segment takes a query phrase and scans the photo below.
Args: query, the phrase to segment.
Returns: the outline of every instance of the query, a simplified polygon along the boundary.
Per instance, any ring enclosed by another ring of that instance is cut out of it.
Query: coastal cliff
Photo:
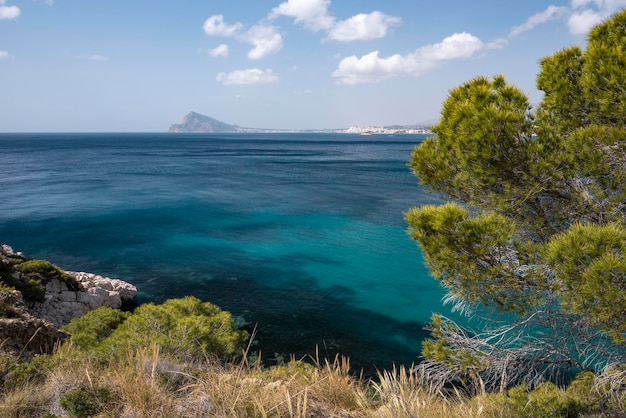
[[[29,357],[33,355],[51,352],[56,344],[70,335],[58,329],[73,319],[102,306],[118,309],[134,301],[137,295],[136,286],[121,280],[108,278],[89,273],[64,271],[45,261],[28,259],[20,252],[16,252],[9,245],[0,244],[0,342],[0,353]]]
[[[240,132],[244,130],[236,125],[230,125],[207,116],[192,111],[183,117],[183,120],[181,124],[173,124],[169,127],[168,132],[173,133],[204,133],[217,132],[215,133],[224,132]]]

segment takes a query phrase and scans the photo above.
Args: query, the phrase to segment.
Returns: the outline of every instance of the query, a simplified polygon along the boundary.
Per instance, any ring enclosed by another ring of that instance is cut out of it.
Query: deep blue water
[[[450,313],[441,303],[442,291],[425,269],[420,251],[407,234],[403,213],[413,206],[436,201],[436,197],[424,192],[406,165],[413,147],[425,138],[418,135],[374,136],[369,137],[341,134],[0,134],[0,240],[32,257],[45,258],[68,270],[88,271],[133,282],[139,289],[141,303],[191,295],[214,303],[247,321],[247,329],[258,326],[256,348],[269,363],[275,354],[303,356],[314,353],[317,345],[322,355],[348,355],[356,368],[388,367],[392,362],[409,364],[419,360],[420,343],[426,335],[423,329],[432,312]]]

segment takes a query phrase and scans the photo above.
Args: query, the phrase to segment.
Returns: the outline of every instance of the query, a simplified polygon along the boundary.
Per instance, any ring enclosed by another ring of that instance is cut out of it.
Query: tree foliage
[[[526,95],[499,75],[491,79],[479,77],[451,90],[442,108],[440,121],[432,130],[436,134],[415,148],[409,164],[422,183],[451,201],[442,205],[413,208],[406,215],[412,238],[418,241],[433,274],[449,292],[449,298],[465,310],[488,312],[491,323],[477,332],[467,332],[444,318],[434,317],[433,338],[423,346],[429,365],[448,380],[474,378],[485,384],[485,376],[493,386],[523,381],[533,383],[583,370],[599,372],[626,362],[626,157],[626,9],[591,30],[586,49],[571,46],[541,60],[537,84],[545,96],[534,113]]]

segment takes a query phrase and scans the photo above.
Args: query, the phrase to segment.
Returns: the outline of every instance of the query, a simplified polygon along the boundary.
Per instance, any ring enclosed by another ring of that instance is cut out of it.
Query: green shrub
[[[107,405],[111,402],[113,398],[109,388],[102,386],[96,387],[77,387],[65,393],[60,400],[60,406],[68,412],[71,417],[90,417],[98,414],[106,410]]]
[[[56,266],[49,262],[44,260],[29,260],[14,265],[14,269],[30,279],[41,280],[41,277],[48,279],[57,279],[67,284],[69,289],[74,291],[79,290],[79,284],[73,276],[63,271]]]
[[[45,298],[45,292],[46,288],[44,284],[38,279],[29,279],[26,281],[16,281],[15,288],[21,292],[25,301],[44,302]]]
[[[43,302],[45,297],[45,284],[52,279],[57,279],[65,283],[70,290],[79,290],[80,286],[74,277],[45,260],[24,260],[19,259],[15,264],[0,262],[0,278],[3,283],[2,289],[14,288],[22,292],[23,297],[27,301]],[[18,272],[22,275],[21,279],[17,279],[12,276],[14,272]]]
[[[51,355],[41,355],[33,357],[29,362],[27,362],[16,364],[10,368],[3,385],[7,388],[16,388],[24,385],[28,383],[39,383],[43,381],[55,367],[56,363],[56,358]]]
[[[14,290],[16,289],[12,286],[7,285],[3,280],[1,280],[0,281],[0,292],[9,292]],[[0,278],[1,279],[1,276]]]
[[[504,393],[490,395],[486,396],[495,403],[503,406],[511,416],[523,418],[572,418],[599,411],[601,398],[594,390],[594,376],[590,373],[581,373],[566,389],[562,389],[549,382],[542,383],[533,390],[529,391],[527,385],[521,385],[510,389]]]
[[[81,350],[85,350],[97,348],[102,341],[107,337],[122,323],[129,317],[129,313],[107,307],[101,307],[97,309],[89,312],[84,316],[73,319],[64,329],[71,334],[71,343],[77,348]]]
[[[143,304],[107,338],[102,343],[102,349],[114,353],[126,353],[129,348],[136,349],[150,346],[154,344],[159,346],[162,353],[183,360],[191,360],[203,358],[206,354],[222,359],[230,358],[239,354],[244,346],[248,337],[246,332],[235,329],[231,314],[208,302],[202,302],[194,297],[184,297],[186,298],[169,300],[160,305],[150,304]]]
[[[19,315],[16,311],[15,307],[3,300],[0,300],[0,319],[5,318],[11,318],[18,317]]]

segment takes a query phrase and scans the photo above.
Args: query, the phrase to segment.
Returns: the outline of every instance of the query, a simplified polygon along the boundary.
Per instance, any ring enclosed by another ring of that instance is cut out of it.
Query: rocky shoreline
[[[116,309],[122,308],[126,304],[132,304],[138,294],[135,286],[127,282],[84,272],[71,272],[60,270],[73,280],[71,284],[56,277],[46,277],[45,273],[38,274],[37,280],[45,287],[45,292],[41,301],[27,300],[19,290],[0,290],[0,304],[6,313],[0,319],[0,353],[29,357],[38,354],[51,352],[58,343],[70,335],[60,329],[62,326],[94,309],[104,306]],[[10,278],[14,280],[24,280],[23,274],[10,268],[24,258],[22,253],[14,251],[11,247],[5,244],[0,244],[0,263],[3,263],[4,271],[10,271]]]

